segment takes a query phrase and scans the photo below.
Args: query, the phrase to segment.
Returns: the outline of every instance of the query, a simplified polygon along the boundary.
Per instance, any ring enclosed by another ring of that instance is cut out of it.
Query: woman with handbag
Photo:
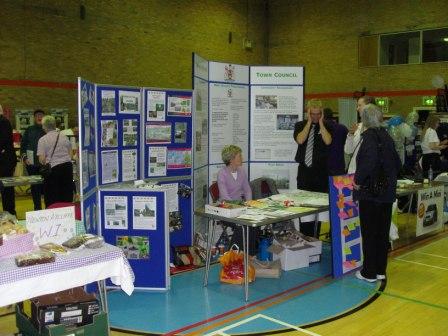
[[[71,144],[67,137],[56,130],[56,122],[54,116],[45,116],[42,121],[42,125],[46,134],[39,139],[37,153],[40,162],[42,166],[41,173],[44,179],[43,187],[44,189],[44,201],[47,208],[52,204],[58,202],[73,202],[73,169],[71,159],[71,155],[72,151]]]
[[[361,227],[363,254],[364,258],[362,270],[356,272],[357,278],[370,282],[386,279],[387,256],[389,247],[389,233],[391,222],[392,205],[396,197],[397,176],[401,166],[401,162],[395,149],[393,140],[385,129],[381,127],[382,117],[382,111],[376,106],[370,103],[361,112],[361,120],[363,124],[362,141],[356,159],[356,168],[354,180],[354,198],[359,201],[359,213]]]

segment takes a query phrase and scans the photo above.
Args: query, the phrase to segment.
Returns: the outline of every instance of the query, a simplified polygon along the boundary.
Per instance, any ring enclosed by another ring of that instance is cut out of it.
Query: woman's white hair
[[[383,120],[383,117],[381,109],[377,106],[373,104],[368,104],[362,110],[360,115],[362,124],[365,129],[372,128],[376,128],[380,127]]]
[[[48,116],[43,117],[42,122],[42,126],[45,132],[48,132],[56,129],[56,122],[54,117],[50,115],[46,115]]]

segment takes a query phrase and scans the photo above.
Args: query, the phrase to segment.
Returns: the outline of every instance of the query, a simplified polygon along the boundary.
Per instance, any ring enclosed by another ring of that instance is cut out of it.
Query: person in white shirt
[[[360,144],[361,138],[361,134],[363,130],[363,127],[362,123],[355,123],[349,130],[344,147],[344,152],[349,155],[352,155],[349,164],[348,170],[348,174],[353,174],[356,170],[356,158],[357,154]],[[366,105],[375,103],[374,97],[368,96],[363,96],[358,98],[357,105],[357,113],[359,114],[363,109]]]
[[[433,115],[429,115],[425,123],[422,133],[422,139],[421,146],[423,155],[422,158],[422,166],[423,172],[425,177],[427,177],[430,166],[434,172],[439,173],[442,171],[442,165],[440,157],[441,150],[448,147],[448,139],[440,141],[436,131],[439,125],[440,120],[437,116]]]

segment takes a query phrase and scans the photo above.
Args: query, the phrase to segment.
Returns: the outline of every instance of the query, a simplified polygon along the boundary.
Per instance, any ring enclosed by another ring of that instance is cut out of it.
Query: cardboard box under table
[[[306,244],[301,246],[291,247],[285,247],[280,245],[274,244],[268,250],[273,253],[273,260],[276,260],[280,259],[281,265],[282,270],[287,271],[305,267],[308,267],[310,262],[310,257],[313,252],[314,247],[310,245]]]

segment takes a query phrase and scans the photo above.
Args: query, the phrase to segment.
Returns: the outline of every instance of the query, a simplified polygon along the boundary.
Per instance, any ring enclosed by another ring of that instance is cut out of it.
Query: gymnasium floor
[[[251,299],[247,305],[243,302],[242,289],[238,286],[220,285],[216,280],[218,268],[213,267],[210,284],[205,292],[200,284],[203,271],[199,270],[186,275],[173,276],[173,289],[168,293],[151,293],[148,298],[137,292],[130,298],[124,297],[121,292],[109,292],[110,318],[112,327],[121,329],[150,331],[170,335],[180,334],[187,335],[267,334],[298,335],[417,335],[446,335],[448,328],[448,297],[446,291],[448,280],[448,235],[445,231],[410,246],[399,248],[390,255],[387,282],[368,284],[354,278],[352,273],[337,281],[328,276],[329,266],[327,258],[307,269],[292,271],[283,274],[281,284],[270,279],[258,279],[250,288]],[[0,335],[11,335],[16,332],[14,315],[8,314],[5,309],[0,310],[7,314],[0,318]],[[27,208],[28,200],[18,200],[19,219],[21,217],[21,208]],[[112,335],[134,335],[137,333],[112,331]],[[398,220],[399,224],[408,220],[403,214]],[[403,232],[404,240],[413,233]],[[177,301],[179,297],[185,297],[187,301]]]

